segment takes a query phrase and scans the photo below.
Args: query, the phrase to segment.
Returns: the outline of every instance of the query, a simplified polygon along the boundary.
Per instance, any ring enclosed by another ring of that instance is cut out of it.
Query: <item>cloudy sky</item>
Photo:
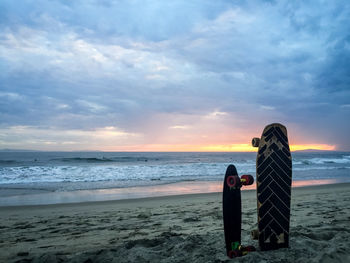
[[[350,1],[244,1],[178,0],[170,1],[152,0],[148,1],[120,0],[20,0],[0,0],[0,148],[55,150],[161,151],[212,151],[249,150],[251,137],[260,135],[263,128],[267,123],[280,122],[287,126],[290,140],[295,149],[309,148],[350,150]]]

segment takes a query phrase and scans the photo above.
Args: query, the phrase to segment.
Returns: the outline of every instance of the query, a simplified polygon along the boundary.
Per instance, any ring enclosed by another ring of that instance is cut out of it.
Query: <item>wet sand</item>
[[[38,205],[43,205],[67,203],[77,203],[103,201],[130,199],[155,197],[190,194],[216,193],[222,191],[222,181],[184,181],[182,182],[170,183],[166,184],[139,186],[122,188],[114,188],[71,190],[67,187],[66,183],[48,184],[2,184],[0,187],[0,207],[5,206]],[[335,184],[342,182],[336,179],[322,179],[318,180],[303,180],[293,181],[292,187],[301,187],[313,185]],[[257,189],[255,184],[246,186],[242,189],[243,191]],[[62,188],[67,190],[61,190]]]
[[[221,201],[222,193],[212,193],[208,194],[183,195],[126,200],[35,206],[0,207],[0,262],[202,262],[231,262],[225,254]],[[232,260],[238,262],[350,262],[350,183],[293,188],[292,193],[291,237],[290,248],[266,252],[258,251]],[[257,217],[256,212],[256,190],[242,191],[243,207],[242,244],[258,246],[256,241],[250,239],[250,230],[256,228]]]

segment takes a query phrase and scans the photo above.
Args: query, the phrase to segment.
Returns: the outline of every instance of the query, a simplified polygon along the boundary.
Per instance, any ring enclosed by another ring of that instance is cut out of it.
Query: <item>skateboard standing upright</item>
[[[256,236],[259,241],[260,250],[269,250],[289,247],[290,208],[291,198],[292,168],[292,161],[289,147],[286,127],[277,123],[267,125],[263,131],[261,138],[253,138],[252,143],[253,147],[259,147],[257,155],[256,166],[257,199],[258,217],[258,231],[252,232],[252,236]]]
[[[243,175],[240,177],[238,176],[236,168],[234,165],[229,165],[226,171],[224,180],[223,193],[223,216],[225,237],[226,249],[227,254],[230,258],[234,257],[238,257],[246,254],[250,251],[256,250],[250,246],[245,247],[241,246],[241,220],[242,216],[241,199],[241,192],[240,188],[244,185],[250,185],[254,183],[254,178],[250,175]]]

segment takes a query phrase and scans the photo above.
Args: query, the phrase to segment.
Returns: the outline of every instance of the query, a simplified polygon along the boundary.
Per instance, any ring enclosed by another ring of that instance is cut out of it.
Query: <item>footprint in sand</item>
[[[201,220],[197,217],[189,217],[184,219],[183,218],[183,222],[187,223],[190,222],[197,222]]]

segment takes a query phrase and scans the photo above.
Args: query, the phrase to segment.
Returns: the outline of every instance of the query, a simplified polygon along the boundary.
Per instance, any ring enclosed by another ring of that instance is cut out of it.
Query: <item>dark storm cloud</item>
[[[0,126],[7,127],[19,125],[41,127],[57,127],[61,129],[90,129],[109,126],[115,126],[127,131],[143,133],[141,122],[146,122],[158,114],[178,114],[203,116],[218,110],[261,124],[272,121],[278,121],[294,124],[311,134],[317,131],[320,141],[341,145],[343,149],[350,149],[350,143],[347,137],[350,127],[348,119],[350,107],[350,37],[349,33],[350,15],[350,4],[346,1],[175,1],[28,1],[17,4],[13,1],[1,1],[0,6],[0,98]]]

